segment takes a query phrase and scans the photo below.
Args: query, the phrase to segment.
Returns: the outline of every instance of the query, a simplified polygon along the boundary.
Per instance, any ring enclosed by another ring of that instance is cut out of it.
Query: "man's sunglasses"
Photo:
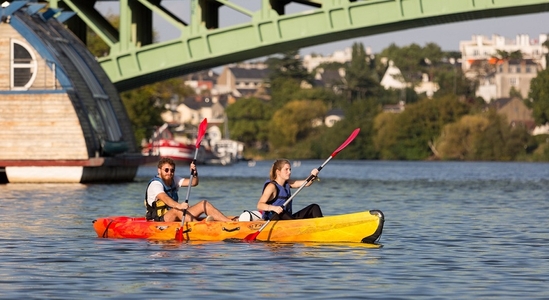
[[[168,168],[164,168],[164,172],[166,173],[171,172],[169,173],[174,173],[175,172],[175,168],[170,168],[172,169]]]

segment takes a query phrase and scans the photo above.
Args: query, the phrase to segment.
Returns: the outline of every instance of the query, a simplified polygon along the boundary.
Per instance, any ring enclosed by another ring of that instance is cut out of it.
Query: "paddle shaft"
[[[189,179],[189,183],[186,196],[185,203],[188,203],[188,200],[190,196],[190,192],[193,179],[194,175],[194,172],[191,172]],[[196,161],[197,157],[198,147],[197,150],[195,152],[194,158],[192,162],[192,164],[195,164],[196,166]]]
[[[319,173],[328,162],[334,157],[352,141],[358,134],[361,129],[357,128],[353,132],[347,139],[344,143],[339,146],[321,166],[317,169]],[[296,191],[296,192],[287,199],[282,206],[283,208],[290,203],[297,194],[316,176],[310,174],[306,180]],[[272,218],[271,218],[260,227],[257,232],[246,237],[245,240],[254,240],[259,234],[270,222]]]
[[[315,177],[314,175],[310,174],[308,177],[295,192],[283,203],[282,208],[284,209],[303,188]],[[319,173],[323,167],[331,160],[333,156],[331,156],[318,168]],[[260,232],[270,223],[271,219],[268,220],[268,221],[259,228],[258,232]]]
[[[186,196],[185,203],[188,204],[188,200],[190,196],[190,192],[193,179],[193,173],[195,172],[191,172],[189,179],[189,183]],[[187,209],[185,209],[184,208],[181,222],[181,226],[185,225],[184,224]],[[198,151],[198,149],[195,151],[195,155],[192,163],[195,163],[197,155],[196,154]]]
[[[203,135],[204,135],[207,124],[207,119],[205,118],[201,123],[198,130],[197,136],[197,140],[195,146],[195,150],[194,157],[192,163],[195,164],[197,159],[198,152]],[[193,180],[194,174],[195,172],[191,171],[185,202],[187,205],[190,196],[190,192]],[[183,227],[186,216],[187,209],[185,209],[184,208],[181,223],[181,227],[182,225]]]

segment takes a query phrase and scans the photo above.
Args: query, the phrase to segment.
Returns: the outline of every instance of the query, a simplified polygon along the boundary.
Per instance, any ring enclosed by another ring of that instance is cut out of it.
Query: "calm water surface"
[[[294,207],[298,208],[315,201],[329,215],[376,209],[385,212],[386,223],[379,247],[363,244],[303,244],[200,242],[185,243],[98,239],[91,226],[96,217],[114,215],[138,216],[144,214],[143,195],[148,179],[156,172],[154,167],[141,167],[135,182],[124,184],[14,184],[0,185],[0,256],[0,299],[270,299],[291,298],[320,299],[549,299],[549,164],[513,163],[387,162],[343,161],[334,159],[321,171],[321,180],[295,197]],[[259,162],[253,167],[244,162],[230,167],[200,166],[200,185],[191,189],[190,203],[206,197],[227,214],[235,215],[255,206],[272,162]],[[304,178],[324,161],[304,161],[293,166],[293,178]],[[177,174],[188,175],[188,167],[180,166]],[[185,187],[179,197],[185,199]]]

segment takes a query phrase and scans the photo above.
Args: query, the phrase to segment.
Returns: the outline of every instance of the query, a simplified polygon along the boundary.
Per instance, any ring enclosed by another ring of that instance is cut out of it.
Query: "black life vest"
[[[165,204],[162,200],[156,200],[151,207],[147,201],[148,195],[148,188],[153,181],[157,181],[161,183],[163,187],[165,193],[174,200],[178,203],[178,184],[174,179],[171,186],[167,186],[161,178],[157,175],[149,181],[145,195],[145,199],[144,201],[146,208],[146,219],[149,220],[160,221],[162,216],[171,208]]]

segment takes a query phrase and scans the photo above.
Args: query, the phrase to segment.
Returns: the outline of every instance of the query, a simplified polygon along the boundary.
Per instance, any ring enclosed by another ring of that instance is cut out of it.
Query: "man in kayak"
[[[178,203],[178,196],[179,187],[188,187],[190,179],[182,178],[175,174],[175,163],[171,158],[163,157],[158,164],[158,174],[149,181],[145,196],[145,205],[147,209],[146,216],[147,220],[170,222],[182,220],[183,211],[186,211],[185,221],[196,221],[202,214],[206,214],[208,220],[225,221],[232,221],[205,199],[190,207],[188,203]],[[199,182],[196,166],[193,161],[190,165],[190,170],[193,175],[192,186],[197,186]]]
[[[290,180],[291,170],[290,162],[285,159],[278,159],[273,164],[270,173],[270,179],[266,181],[263,188],[263,192],[257,204],[257,209],[263,212],[263,219],[268,220],[278,220],[303,219],[321,217],[323,216],[319,205],[315,204],[311,204],[292,215],[292,200],[283,208],[282,206],[291,195],[291,188],[299,188],[307,180]],[[317,177],[319,171],[315,168],[311,172],[313,179]],[[310,186],[314,180],[310,180],[305,186]]]

